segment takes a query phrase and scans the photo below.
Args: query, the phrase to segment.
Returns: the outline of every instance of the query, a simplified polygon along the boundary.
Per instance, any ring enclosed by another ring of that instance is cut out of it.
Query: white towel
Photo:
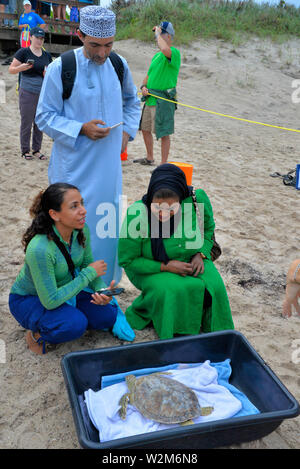
[[[122,420],[119,416],[119,400],[128,390],[126,383],[122,382],[105,388],[96,392],[90,389],[85,392],[85,400],[90,418],[94,425],[99,431],[100,442],[104,442],[116,439],[154,431],[162,430],[178,426],[178,424],[174,424],[168,425],[155,422],[146,418],[132,405],[128,404],[126,420]],[[217,380],[218,376],[217,371],[214,367],[210,366],[210,362],[206,361],[201,365],[197,367],[173,370],[169,371],[167,377],[175,379],[188,386],[196,393],[200,406],[213,406],[214,410],[210,415],[198,417],[192,420],[196,423],[206,422],[233,417],[242,407],[241,402],[232,395],[229,390],[223,386],[219,385]]]

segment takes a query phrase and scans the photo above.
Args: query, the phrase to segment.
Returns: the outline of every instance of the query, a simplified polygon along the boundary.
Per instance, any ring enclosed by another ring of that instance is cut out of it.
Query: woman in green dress
[[[129,207],[121,230],[118,253],[119,263],[124,269],[129,279],[141,293],[126,310],[126,317],[132,328],[140,330],[152,322],[158,336],[162,339],[172,338],[174,334],[197,334],[201,331],[208,332],[234,328],[228,297],[222,278],[211,259],[212,239],[215,227],[212,208],[208,197],[202,189],[195,190],[195,195],[199,211],[197,216],[192,196],[192,188],[187,185],[185,176],[182,170],[173,164],[162,164],[153,171],[147,192],[141,200],[136,202]]]

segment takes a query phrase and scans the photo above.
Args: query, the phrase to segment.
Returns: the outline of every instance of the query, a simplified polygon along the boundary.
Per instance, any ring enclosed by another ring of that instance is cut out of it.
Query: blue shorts
[[[39,332],[43,340],[49,343],[57,344],[77,339],[82,336],[87,329],[93,329],[98,330],[110,328],[114,325],[117,315],[117,306],[110,303],[104,306],[96,305],[91,302],[91,293],[81,291],[76,298],[76,308],[66,303],[52,310],[47,310],[41,303],[38,296],[30,295],[23,296],[15,294],[9,294],[9,306],[12,314],[21,326],[34,332]]]

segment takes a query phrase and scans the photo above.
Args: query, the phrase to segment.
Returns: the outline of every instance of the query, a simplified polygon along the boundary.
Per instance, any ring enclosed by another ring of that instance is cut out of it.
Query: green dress
[[[201,252],[208,258],[204,260],[204,273],[197,276],[183,276],[167,272],[160,272],[161,262],[154,260],[152,254],[147,213],[146,208],[142,201],[136,202],[128,208],[127,214],[122,226],[118,249],[119,263],[124,269],[129,279],[141,293],[126,310],[126,317],[132,328],[140,330],[152,322],[158,336],[162,339],[172,338],[174,334],[197,334],[201,331],[207,332],[234,328],[228,297],[222,278],[210,258],[210,253],[213,243],[211,239],[215,226],[212,208],[208,197],[204,191],[200,189],[195,192],[198,205],[203,208],[204,222],[204,238],[200,232],[198,221],[191,197],[186,198],[181,204],[181,222],[175,230],[172,236],[163,240],[164,246],[169,259],[189,262],[195,253]],[[205,289],[210,295],[205,296],[210,300],[204,302]]]

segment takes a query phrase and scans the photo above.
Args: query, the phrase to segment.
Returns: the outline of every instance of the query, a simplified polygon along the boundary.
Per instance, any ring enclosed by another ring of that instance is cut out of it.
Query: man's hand
[[[129,138],[129,134],[125,131],[123,131],[122,142],[121,152],[122,154],[125,150],[128,144]]]
[[[97,140],[105,137],[109,134],[110,130],[110,127],[106,127],[104,128],[98,127],[98,124],[106,125],[105,121],[95,119],[83,124],[81,129],[80,134],[82,134],[93,140]]]

